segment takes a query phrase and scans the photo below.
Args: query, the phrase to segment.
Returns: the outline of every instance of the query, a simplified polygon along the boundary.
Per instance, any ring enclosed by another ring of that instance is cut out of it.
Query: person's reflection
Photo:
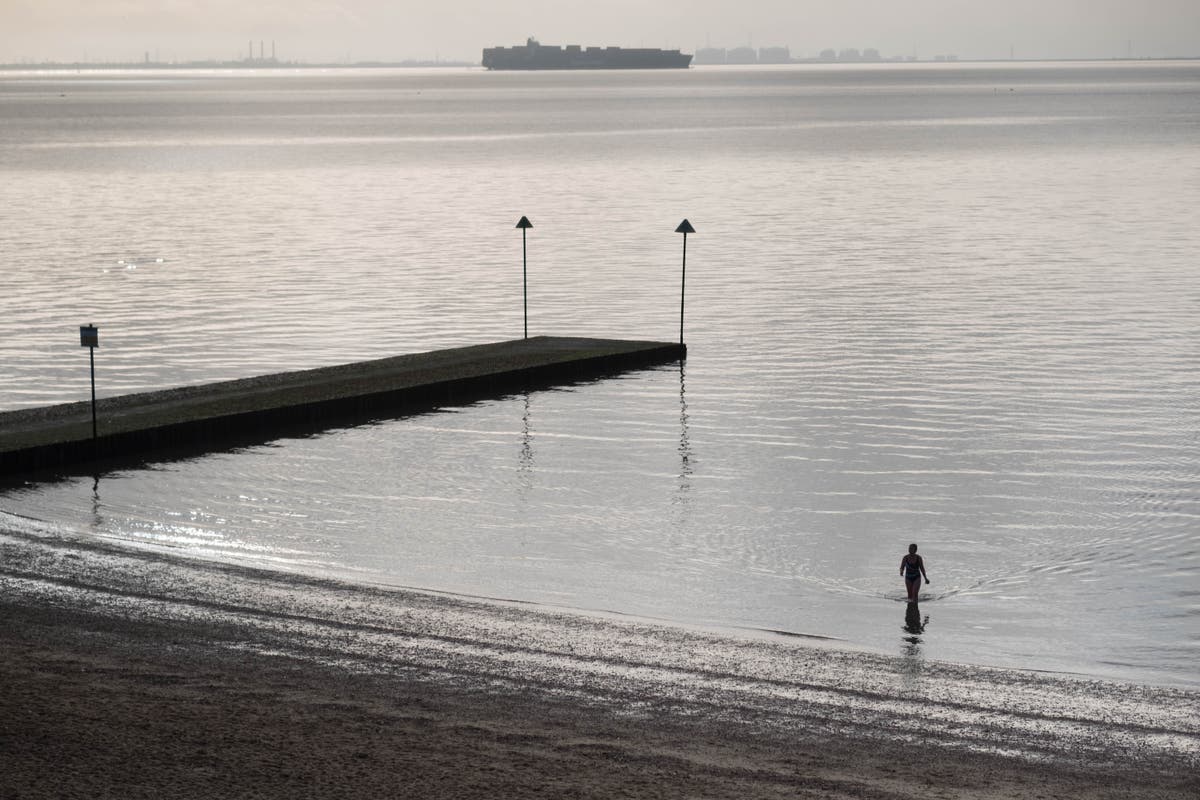
[[[912,677],[918,676],[922,670],[923,660],[921,649],[922,637],[929,622],[928,615],[922,616],[917,602],[906,603],[905,620],[903,628],[907,635],[903,637],[902,655],[905,661],[905,671]]]
[[[921,640],[919,636],[924,633],[925,626],[928,622],[928,616],[922,617],[920,611],[919,604],[915,602],[906,603],[905,623],[904,630],[909,633],[914,635],[915,639],[915,643],[919,644]]]

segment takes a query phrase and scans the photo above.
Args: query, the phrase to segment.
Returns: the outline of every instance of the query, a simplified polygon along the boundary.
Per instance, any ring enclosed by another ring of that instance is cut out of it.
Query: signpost
[[[522,230],[523,277],[523,302],[524,324],[524,338],[528,339],[527,304],[527,266],[526,243],[526,230],[533,226],[526,216],[522,216],[515,227]]]
[[[98,339],[98,330],[94,325],[90,324],[80,327],[80,345],[89,348],[89,357],[91,376],[91,399],[92,421],[93,440],[97,439],[97,426],[94,357],[94,349],[99,346]]]
[[[683,331],[684,329],[684,299],[686,280],[686,245],[688,233],[696,232],[686,217],[674,231],[683,234],[683,252],[681,286],[680,336],[680,344],[683,345],[684,341]]]

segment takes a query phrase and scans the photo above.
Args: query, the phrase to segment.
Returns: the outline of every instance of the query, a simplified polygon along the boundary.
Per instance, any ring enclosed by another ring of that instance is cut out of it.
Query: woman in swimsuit
[[[904,578],[907,591],[908,602],[917,602],[921,579],[924,578],[926,584],[930,583],[925,571],[925,567],[922,557],[917,554],[917,544],[910,544],[908,554],[901,559],[900,572]]]

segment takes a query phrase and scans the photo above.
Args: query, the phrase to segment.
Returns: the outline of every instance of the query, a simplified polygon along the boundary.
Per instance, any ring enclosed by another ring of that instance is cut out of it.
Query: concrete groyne
[[[77,470],[86,463],[114,459],[145,459],[183,455],[317,430],[502,395],[509,392],[593,378],[682,359],[686,354],[685,345],[659,342],[553,337],[534,338],[459,348],[100,399],[97,405],[98,435],[93,439],[89,401],[0,413],[0,475]]]

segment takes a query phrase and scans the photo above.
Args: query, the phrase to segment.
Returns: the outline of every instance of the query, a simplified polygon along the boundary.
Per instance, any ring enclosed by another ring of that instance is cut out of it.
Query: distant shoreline
[[[257,71],[272,70],[383,69],[482,68],[481,62],[409,60],[394,62],[367,61],[363,62],[283,62],[266,60],[251,62],[245,61],[145,62],[56,62],[0,63],[0,71],[141,70],[147,71],[216,69]],[[888,66],[920,64],[959,65],[967,64],[1092,63],[1153,63],[1198,61],[1200,55],[1189,56],[1084,58],[944,59],[832,61],[818,58],[796,58],[788,62],[764,64],[693,64],[694,68],[737,66],[858,65]]]
[[[269,61],[257,62],[235,61],[230,62],[212,61],[180,62],[62,62],[0,63],[0,71],[53,70],[143,70],[147,71],[212,69],[233,70],[280,70],[345,68],[349,69],[444,68],[460,68],[481,67],[480,62],[454,61],[429,61],[414,60],[397,62],[335,62],[331,63],[309,62],[289,62]]]

